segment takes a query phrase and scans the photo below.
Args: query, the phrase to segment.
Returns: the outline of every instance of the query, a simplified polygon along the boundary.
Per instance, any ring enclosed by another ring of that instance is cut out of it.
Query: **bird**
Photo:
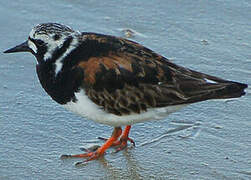
[[[112,126],[114,129],[109,139],[103,138],[105,144],[92,150],[86,148],[84,153],[73,155],[61,155],[65,158],[72,157],[85,158],[84,162],[98,159],[103,156],[108,148],[115,147],[117,152],[127,147],[128,142],[135,143],[129,136],[131,126],[136,123],[141,123],[152,120],[163,120],[170,114],[177,111],[190,104],[213,99],[220,99],[237,98],[245,95],[245,89],[249,86],[243,83],[227,80],[189,69],[176,64],[165,57],[138,43],[121,37],[90,32],[82,32],[73,30],[71,27],[57,23],[41,23],[32,28],[27,40],[23,43],[7,50],[3,53],[30,52],[36,57],[36,71],[40,82],[43,88],[51,98],[68,110],[94,122]],[[123,131],[122,126],[126,126]]]

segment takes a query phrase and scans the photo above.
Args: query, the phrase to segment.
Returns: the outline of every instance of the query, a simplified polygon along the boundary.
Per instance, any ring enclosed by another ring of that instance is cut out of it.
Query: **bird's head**
[[[28,40],[23,43],[5,51],[4,53],[26,52],[30,52],[34,55],[35,55],[39,63],[52,59],[56,60],[57,59],[65,53],[70,47],[71,46],[76,46],[77,44],[77,37],[79,33],[71,29],[70,27],[56,23],[46,23],[42,24],[39,24],[32,29],[29,35]]]

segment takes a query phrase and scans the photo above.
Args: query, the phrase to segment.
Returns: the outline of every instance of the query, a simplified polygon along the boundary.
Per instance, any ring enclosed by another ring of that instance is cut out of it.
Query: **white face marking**
[[[60,70],[61,70],[63,65],[62,60],[77,46],[78,42],[77,38],[73,38],[73,39],[70,45],[66,51],[61,57],[56,60],[55,65],[56,65],[55,74],[57,75]]]
[[[31,50],[35,53],[37,53],[37,47],[36,46],[32,41],[28,40],[28,45],[30,49],[33,49]]]
[[[60,48],[63,46],[63,42],[64,43],[66,38],[71,35],[73,35],[77,32],[73,32],[66,35],[65,34],[61,34],[61,37],[59,39],[55,40],[53,38],[55,34],[54,33],[42,34],[36,33],[36,27],[32,29],[29,35],[31,39],[40,40],[47,44],[47,51],[44,55],[44,59],[45,61],[51,58],[53,53],[55,49]]]
[[[44,42],[47,48],[47,50],[44,55],[43,58],[44,61],[46,61],[52,58],[52,56],[56,49],[60,49],[61,48],[68,37],[72,35],[73,39],[70,45],[67,49],[55,62],[55,76],[60,72],[63,66],[62,60],[78,45],[78,39],[76,35],[80,34],[78,33],[80,32],[73,32],[75,31],[60,34],[60,38],[59,38],[55,40],[54,35],[55,37],[55,33],[36,33],[36,27],[32,29],[29,35],[31,39],[38,40],[40,40]],[[31,41],[29,41],[29,46],[36,54],[39,48],[40,47],[36,47],[36,45]]]
[[[34,28],[30,31],[29,37],[36,40],[40,40],[46,43],[47,45],[47,51],[44,55],[44,59],[45,61],[51,58],[52,55],[54,50],[58,47],[60,48],[63,44],[64,40],[63,42],[64,39],[59,39],[61,40],[55,41],[53,38],[54,34],[37,34]]]
[[[105,112],[102,108],[91,101],[85,93],[83,89],[79,92],[75,93],[75,94],[77,101],[76,103],[72,102],[73,101],[66,103],[68,104],[63,105],[66,109],[83,117],[85,117],[99,123],[106,124],[112,126],[118,126],[129,125],[146,121],[155,120],[159,120],[164,119],[166,118],[168,114],[170,114],[179,110],[186,105],[178,105],[159,108],[151,108],[146,112],[141,113],[139,114],[135,114],[120,116]]]
[[[210,80],[206,78],[203,79],[208,83],[216,84],[218,82],[216,82],[212,80]]]
[[[51,37],[46,36],[45,39],[42,35],[41,38],[39,39],[41,39],[45,42],[47,43],[47,49],[48,47],[46,54],[45,52],[44,59],[45,61],[51,58],[53,53],[56,48],[61,48],[64,42],[64,38],[62,38],[56,41]]]

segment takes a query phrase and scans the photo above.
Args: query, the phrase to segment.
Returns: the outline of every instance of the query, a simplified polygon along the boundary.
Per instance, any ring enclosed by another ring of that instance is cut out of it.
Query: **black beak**
[[[5,51],[4,52],[4,53],[8,53],[23,52],[31,52],[31,50],[28,45],[28,41],[25,41],[25,42],[21,44],[16,46],[13,48],[9,49]]]

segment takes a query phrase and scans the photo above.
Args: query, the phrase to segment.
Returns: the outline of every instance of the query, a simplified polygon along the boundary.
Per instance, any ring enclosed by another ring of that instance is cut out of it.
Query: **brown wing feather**
[[[94,34],[87,34],[84,39],[98,41],[97,45],[111,46],[114,47],[97,56],[92,56],[84,60],[79,62],[78,67],[82,68],[84,72],[84,80],[83,84],[86,90],[86,93],[93,102],[102,107],[106,111],[118,115],[144,112],[149,108],[192,103],[209,99],[224,98],[238,97],[244,94],[243,90],[248,85],[225,80],[212,76],[191,70],[174,64],[165,58],[137,43],[125,39],[102,35]],[[216,83],[209,83],[208,80],[214,81]]]

